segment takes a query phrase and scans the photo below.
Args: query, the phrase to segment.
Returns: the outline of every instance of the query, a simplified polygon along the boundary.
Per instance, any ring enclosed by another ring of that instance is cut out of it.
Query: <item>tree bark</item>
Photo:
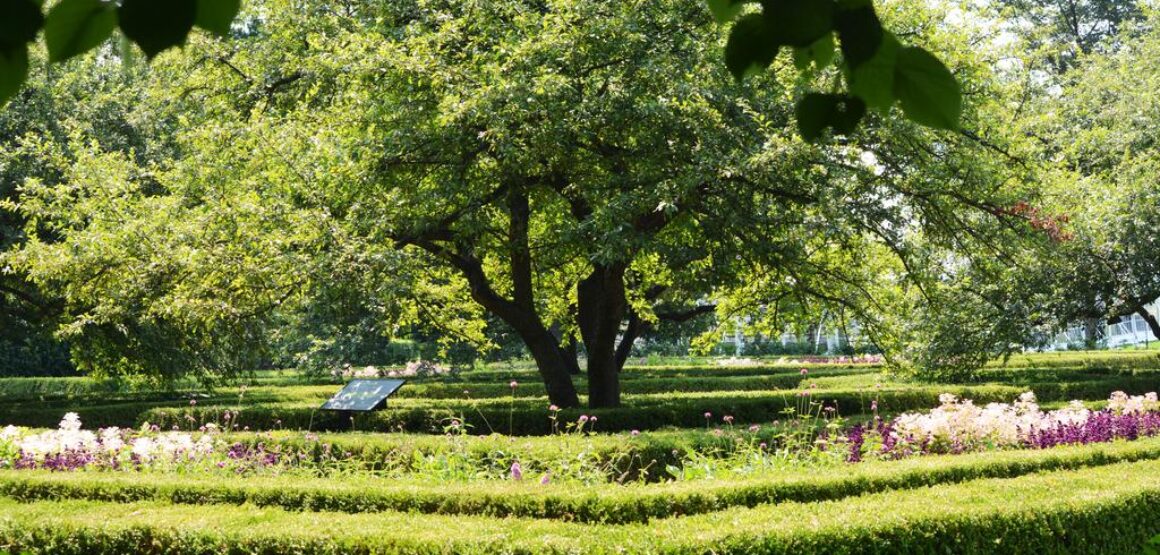
[[[630,308],[627,326],[620,342],[616,348],[615,356],[617,373],[622,371],[625,364],[630,355],[636,339],[644,334],[648,328],[648,324],[642,320],[636,312]]]
[[[1160,323],[1155,316],[1148,312],[1146,308],[1139,306],[1136,311],[1144,320],[1148,325],[1155,338],[1160,339]]]
[[[1100,319],[1095,317],[1087,317],[1084,322],[1084,341],[1085,349],[1092,350],[1096,348],[1098,340],[1098,328],[1100,325]]]
[[[593,408],[620,406],[619,370],[616,354],[616,341],[626,310],[624,275],[626,267],[623,263],[609,266],[597,264],[590,275],[578,284],[578,308],[577,313],[578,323],[588,356],[588,368],[589,406]]]

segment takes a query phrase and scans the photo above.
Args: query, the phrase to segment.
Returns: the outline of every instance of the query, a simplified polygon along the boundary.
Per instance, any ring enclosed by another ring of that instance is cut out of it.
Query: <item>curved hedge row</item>
[[[0,498],[0,545],[15,553],[65,555],[140,552],[176,554],[247,553],[339,554],[646,553],[786,554],[795,553],[891,554],[930,553],[1133,553],[1160,528],[1160,462],[1150,461],[1038,474],[1012,479],[990,479],[911,490],[885,492],[826,502],[768,505],[622,525],[572,523],[550,520],[395,513],[355,514],[290,512],[268,507],[218,505],[215,510],[156,502],[106,503],[85,501],[19,502]]]

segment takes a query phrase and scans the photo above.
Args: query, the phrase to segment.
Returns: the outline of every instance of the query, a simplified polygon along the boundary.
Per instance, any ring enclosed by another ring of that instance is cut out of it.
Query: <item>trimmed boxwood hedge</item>
[[[55,473],[36,471],[0,471],[0,496],[25,501],[72,499],[121,502],[158,501],[182,504],[247,504],[299,511],[327,511],[351,513],[395,511],[440,514],[520,517],[620,524],[776,503],[836,500],[883,491],[910,489],[989,478],[1011,478],[1039,472],[1096,467],[1127,462],[1160,459],[1160,439],[1034,451],[934,457],[811,470],[788,470],[767,476],[719,482],[695,481],[642,486],[546,486],[506,481],[439,484],[370,479],[362,481],[295,477],[251,477],[241,481],[231,477],[116,473]]]
[[[275,508],[222,505],[209,512],[202,507],[153,502],[119,503],[64,501],[22,503],[0,498],[0,545],[15,553],[64,555],[130,553],[204,554],[214,553],[294,554],[569,553],[778,554],[801,553],[886,554],[1058,553],[1115,554],[1136,552],[1160,527],[1160,462],[1150,461],[1030,475],[1012,479],[991,479],[858,496],[836,501],[767,505],[621,525],[572,523],[555,520],[387,512],[370,514],[290,512]]]

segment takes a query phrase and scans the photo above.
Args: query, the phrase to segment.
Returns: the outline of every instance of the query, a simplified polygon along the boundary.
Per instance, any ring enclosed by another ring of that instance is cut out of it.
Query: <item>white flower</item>
[[[138,437],[133,440],[131,450],[133,455],[137,456],[140,461],[147,462],[153,459],[155,448],[155,443],[150,437]]]
[[[65,414],[59,425],[59,429],[62,431],[78,431],[81,429],[82,425],[78,414],[74,412],[70,412]]]
[[[5,441],[5,442],[17,440],[21,434],[21,429],[14,426],[10,425],[3,428],[0,432],[0,441]]]
[[[121,435],[121,430],[115,426],[109,428],[105,428],[100,431],[100,442],[103,449],[110,453],[115,453],[120,451],[125,445]]]

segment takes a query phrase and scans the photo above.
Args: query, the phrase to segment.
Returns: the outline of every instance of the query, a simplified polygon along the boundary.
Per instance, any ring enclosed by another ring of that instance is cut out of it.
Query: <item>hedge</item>
[[[1118,444],[1062,448],[1045,451],[1020,451],[911,459],[903,461],[867,463],[856,466],[805,470],[787,470],[766,476],[721,482],[693,481],[643,486],[579,486],[571,484],[556,486],[500,481],[438,484],[381,479],[277,477],[254,476],[241,481],[233,477],[118,473],[53,473],[38,471],[0,471],[0,496],[25,501],[76,499],[119,502],[158,501],[182,504],[247,504],[298,511],[325,511],[351,513],[398,511],[437,514],[553,519],[584,522],[622,524],[778,503],[835,500],[891,490],[911,489],[990,478],[1012,478],[1039,472],[1092,468],[1129,462],[1160,459],[1160,440],[1153,439]]]
[[[370,413],[345,414],[318,410],[316,405],[279,404],[246,406],[234,419],[235,424],[257,430],[282,428],[324,430],[397,431],[441,433],[451,420],[460,420],[468,424],[473,433],[487,434],[495,432],[513,435],[543,435],[552,432],[546,401],[509,403],[503,400],[470,402],[447,400],[422,404],[405,404],[400,400],[389,404],[387,409]],[[598,431],[652,430],[667,427],[705,427],[707,411],[714,415],[710,422],[715,425],[722,415],[732,415],[737,423],[767,422],[783,417],[783,411],[804,402],[792,391],[764,391],[760,392],[686,393],[626,397],[624,407],[604,409],[565,409],[557,414],[561,422],[576,422],[581,415],[596,416],[598,420],[592,427]],[[1023,389],[1003,386],[982,386],[970,388],[915,388],[890,391],[819,391],[812,399],[838,408],[839,413],[845,415],[866,414],[876,398],[882,411],[927,410],[938,405],[938,395],[946,390],[966,395],[980,402],[1012,401]],[[148,422],[167,428],[174,426],[186,429],[192,422],[221,422],[223,412],[231,407],[196,406],[182,408],[151,408],[142,412],[133,424]]]
[[[767,505],[621,525],[572,523],[555,520],[389,512],[369,514],[295,512],[267,507],[221,505],[212,509],[154,502],[114,503],[83,501],[20,502],[0,499],[0,545],[15,553],[68,555],[140,552],[177,554],[244,553],[254,554],[521,553],[691,553],[746,554],[833,553],[855,554],[934,553],[1135,553],[1160,527],[1160,462],[1150,461],[1038,474],[1011,479],[989,479],[910,490],[884,492],[825,502]]]

